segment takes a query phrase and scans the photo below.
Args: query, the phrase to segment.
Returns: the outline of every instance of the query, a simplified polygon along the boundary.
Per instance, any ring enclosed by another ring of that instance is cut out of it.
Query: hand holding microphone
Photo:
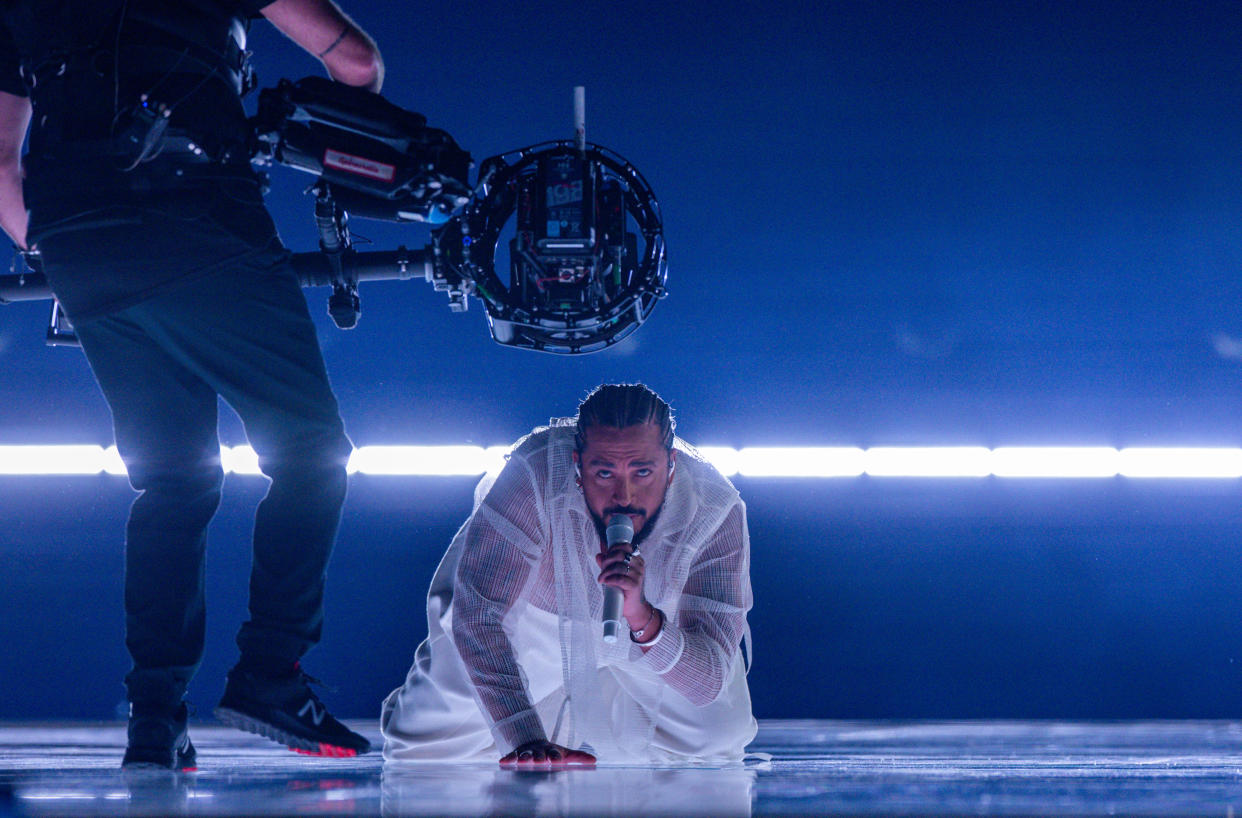
[[[607,552],[596,557],[601,568],[600,581],[604,583],[603,619],[603,637],[606,642],[615,642],[622,627],[629,628],[622,620],[627,593],[637,590],[639,600],[642,594],[642,563],[638,549],[629,549],[634,536],[634,528],[628,515],[614,514],[609,518],[606,530]]]

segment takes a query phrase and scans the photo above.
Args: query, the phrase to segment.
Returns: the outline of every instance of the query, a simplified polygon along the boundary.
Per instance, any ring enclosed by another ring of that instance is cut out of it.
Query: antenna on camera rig
[[[253,125],[256,164],[279,164],[316,175],[314,215],[320,251],[294,254],[291,262],[303,286],[331,286],[328,311],[340,328],[355,327],[361,311],[358,283],[370,280],[402,280],[419,276],[447,295],[451,312],[465,312],[471,295],[483,301],[492,337],[503,345],[561,354],[585,353],[606,348],[628,336],[649,317],[656,301],[664,297],[667,272],[662,217],[653,190],[633,165],[607,148],[585,141],[585,88],[574,87],[574,139],[541,143],[488,158],[479,165],[476,185],[468,185],[472,159],[446,132],[427,126],[424,116],[397,107],[379,95],[310,76],[295,83],[285,80],[261,93]],[[356,251],[349,231],[349,217],[431,225],[431,241],[422,249]],[[0,303],[54,298],[39,270],[0,277]],[[54,311],[55,343],[64,345],[72,332],[62,314]],[[496,269],[502,237],[507,238],[508,271]]]
[[[575,86],[573,99],[574,105],[574,123],[575,145],[579,152],[585,154],[586,149],[585,130],[585,86]]]

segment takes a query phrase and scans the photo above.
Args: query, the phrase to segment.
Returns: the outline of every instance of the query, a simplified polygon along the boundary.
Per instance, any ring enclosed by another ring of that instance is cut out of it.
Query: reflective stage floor
[[[197,774],[126,776],[117,768],[125,740],[123,725],[0,725],[0,815],[347,815],[550,816],[986,815],[1242,815],[1242,723],[1173,721],[1119,723],[766,721],[751,749],[772,759],[757,758],[735,769],[650,769],[616,768],[550,773],[518,773],[492,767],[432,766],[385,768],[378,753],[349,760],[306,758],[259,738],[210,724],[194,725],[191,732],[200,755]],[[373,722],[351,725],[378,741]]]

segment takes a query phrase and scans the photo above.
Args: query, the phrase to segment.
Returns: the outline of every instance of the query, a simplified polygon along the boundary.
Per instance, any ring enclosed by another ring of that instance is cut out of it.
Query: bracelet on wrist
[[[655,644],[663,634],[665,617],[664,613],[653,606],[652,609],[652,614],[647,623],[644,624],[642,628],[635,630],[631,630],[630,637],[632,642],[644,646],[650,646]],[[640,641],[649,631],[653,621],[657,620],[659,630],[655,638],[647,642]]]
[[[636,629],[632,628],[630,629],[632,634],[640,638],[642,637],[655,618],[657,610],[654,606],[651,606],[651,613],[648,619],[641,627]]]

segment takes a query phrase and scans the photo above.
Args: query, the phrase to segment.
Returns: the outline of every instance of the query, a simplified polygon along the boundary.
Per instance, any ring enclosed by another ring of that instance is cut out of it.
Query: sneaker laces
[[[301,680],[307,687],[313,697],[318,701],[318,697],[313,690],[309,690],[311,685],[316,685],[331,693],[336,693],[340,690],[334,686],[308,674],[301,667],[300,662],[294,666],[300,674]]]

